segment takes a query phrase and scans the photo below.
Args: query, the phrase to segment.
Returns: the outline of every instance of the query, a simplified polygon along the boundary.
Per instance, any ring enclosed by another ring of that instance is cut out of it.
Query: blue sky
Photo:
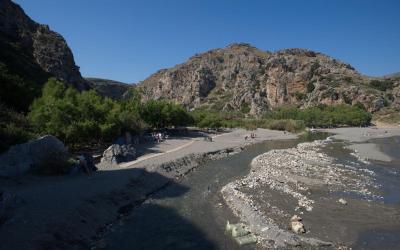
[[[23,7],[26,13],[37,22],[48,24],[50,28],[62,34],[73,51],[76,63],[80,66],[82,75],[112,79],[130,83],[142,80],[159,69],[171,67],[183,62],[196,53],[203,52],[213,48],[219,48],[235,42],[244,42],[249,43],[263,50],[273,51],[284,48],[306,48],[322,52],[351,64],[362,74],[377,76],[400,71],[400,1],[370,0],[296,0],[265,1],[249,0],[138,0],[13,0]]]

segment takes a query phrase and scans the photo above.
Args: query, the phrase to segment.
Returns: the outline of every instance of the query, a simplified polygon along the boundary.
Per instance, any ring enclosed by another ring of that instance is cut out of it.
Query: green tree
[[[141,128],[142,123],[138,111],[137,103],[131,105],[135,100],[128,100],[122,103],[106,98],[101,97],[94,90],[78,92],[76,89],[66,87],[63,83],[51,78],[44,86],[41,97],[35,100],[32,105],[28,117],[37,132],[41,134],[46,133],[54,135],[65,141],[73,146],[81,144],[86,144],[105,141],[110,141],[114,139],[125,131],[138,132]]]

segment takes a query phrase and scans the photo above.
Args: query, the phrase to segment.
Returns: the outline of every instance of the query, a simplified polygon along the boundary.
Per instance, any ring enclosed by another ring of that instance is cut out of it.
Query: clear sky
[[[171,67],[183,62],[196,53],[203,52],[213,48],[219,48],[235,42],[245,42],[264,50],[273,51],[284,48],[306,48],[322,52],[351,64],[362,74],[377,76],[400,71],[400,0],[279,0],[274,1],[260,0],[128,0],[13,0],[23,7],[26,13],[37,22],[48,24],[50,28],[62,34],[73,51],[76,63],[80,66],[82,75],[112,79],[130,83],[142,80],[159,69]]]

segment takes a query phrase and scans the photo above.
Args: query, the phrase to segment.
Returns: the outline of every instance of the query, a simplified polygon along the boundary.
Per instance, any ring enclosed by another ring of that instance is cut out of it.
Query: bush
[[[264,118],[268,119],[279,120],[285,119],[298,120],[303,121],[306,126],[311,127],[319,127],[342,126],[348,125],[349,126],[362,126],[369,125],[371,120],[371,114],[361,109],[357,106],[341,105],[334,106],[320,105],[320,106],[303,109],[302,110],[294,107],[289,107],[279,108],[273,111],[269,112],[265,114]]]
[[[106,98],[102,98],[94,90],[79,92],[72,88],[67,88],[63,83],[51,78],[44,86],[41,97],[35,100],[31,106],[28,118],[32,125],[39,134],[51,134],[59,138],[68,144],[74,147],[82,143],[86,144],[102,142],[108,142],[114,139],[124,131],[139,132],[141,125],[140,117],[134,104],[136,100],[129,100],[122,103]]]
[[[0,103],[0,153],[6,150],[12,145],[17,144],[25,142],[34,137],[34,135],[25,116],[15,111]]]
[[[307,95],[304,93],[299,92],[295,92],[294,94],[297,100],[301,101],[302,100],[306,99]]]
[[[307,93],[311,93],[315,88],[315,87],[314,83],[310,81],[307,85]]]
[[[185,126],[189,125],[193,123],[193,118],[181,105],[172,103],[167,101],[151,100],[144,104],[141,111],[141,115],[146,123],[150,125],[155,128],[160,128],[174,126],[174,127],[181,126]]]
[[[389,80],[373,80],[371,81],[370,81],[369,85],[373,88],[377,89],[381,91],[385,91],[388,90],[393,89],[393,85],[394,85],[393,81]]]

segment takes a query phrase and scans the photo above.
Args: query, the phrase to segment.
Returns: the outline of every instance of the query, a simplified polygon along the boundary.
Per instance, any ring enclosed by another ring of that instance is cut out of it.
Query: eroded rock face
[[[68,158],[68,150],[60,140],[55,137],[50,135],[46,135],[37,139],[32,140],[26,143],[20,144],[13,146],[6,152],[0,156],[0,176],[7,177],[20,176],[32,169],[37,169],[38,171],[45,170],[45,173],[52,169],[65,164]],[[59,172],[56,168],[52,173]]]
[[[186,62],[169,69],[160,70],[144,81],[140,86],[144,91],[146,99],[155,99],[164,98],[183,103],[186,107],[191,108],[206,106],[219,110],[240,110],[257,116],[268,109],[285,105],[293,105],[304,107],[322,103],[331,105],[344,103],[351,104],[362,103],[366,109],[372,112],[379,110],[385,105],[383,92],[367,87],[370,78],[362,76],[349,65],[323,54],[303,49],[288,49],[275,52],[265,52],[246,44],[234,44],[222,49],[215,49],[193,57]]]
[[[102,96],[107,97],[114,99],[125,99],[129,97],[129,91],[135,87],[136,86],[132,84],[128,84],[116,81],[106,79],[94,78],[85,78],[93,89]]]
[[[123,162],[132,161],[136,159],[136,149],[132,146],[134,145],[123,145],[113,144],[103,152],[103,156],[101,160],[102,163],[111,164],[109,165],[117,164]]]
[[[22,47],[33,55],[35,62],[30,62],[39,65],[42,70],[52,75],[68,84],[71,84],[75,87],[80,90],[88,89],[89,85],[82,77],[79,71],[79,67],[76,67],[73,55],[64,38],[59,34],[49,29],[48,25],[42,25],[35,22],[26,15],[20,6],[9,0],[0,0],[0,30],[1,38],[8,43],[13,43]]]

